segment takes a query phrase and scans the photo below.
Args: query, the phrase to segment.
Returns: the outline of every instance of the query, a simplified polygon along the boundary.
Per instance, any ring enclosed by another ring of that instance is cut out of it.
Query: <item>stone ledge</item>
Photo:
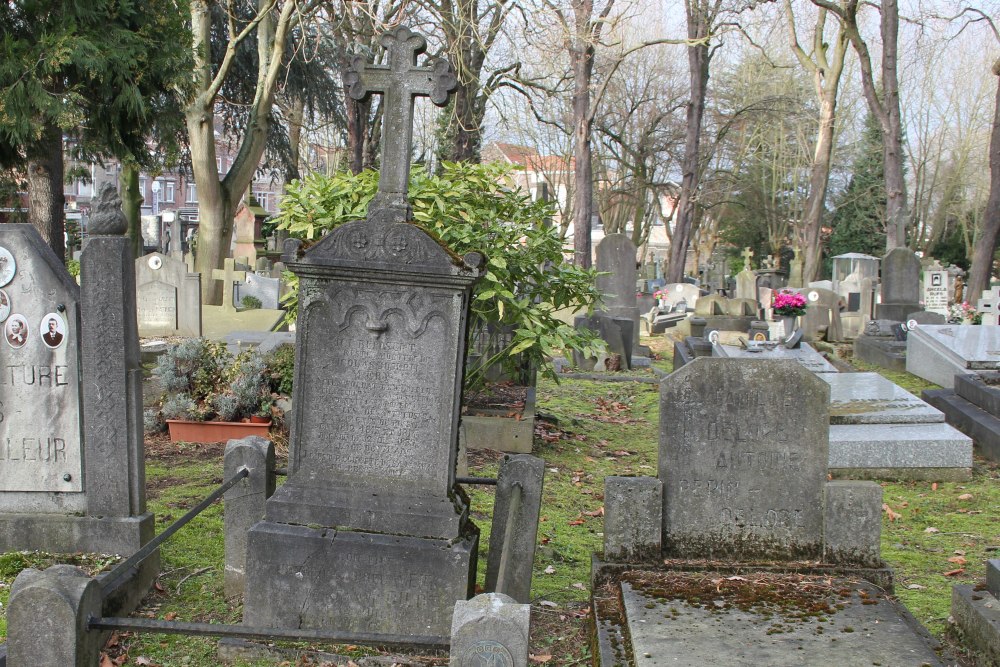
[[[1000,602],[987,591],[976,591],[969,585],[953,586],[951,614],[955,621],[962,630],[967,642],[987,657],[987,664],[1000,664]]]
[[[923,390],[922,398],[945,414],[947,422],[972,438],[979,453],[987,459],[1000,462],[1000,419],[992,415],[955,394],[953,390],[942,389],[938,390]]]

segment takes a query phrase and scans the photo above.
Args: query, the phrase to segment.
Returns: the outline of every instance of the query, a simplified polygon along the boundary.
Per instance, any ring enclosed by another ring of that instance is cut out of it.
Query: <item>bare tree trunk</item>
[[[990,189],[980,237],[976,243],[967,288],[967,301],[974,302],[989,285],[1000,226],[1000,58],[993,64],[993,74],[998,77],[998,82],[989,153],[990,172],[991,176]]]
[[[909,221],[904,170],[904,152],[902,142],[902,127],[897,66],[899,12],[897,0],[884,0],[881,14],[882,52],[882,69],[883,103],[886,109],[887,125],[884,129],[884,158],[887,201],[886,217],[887,237],[887,249],[906,245],[906,231]]]
[[[574,131],[574,182],[573,205],[574,245],[574,262],[578,267],[587,268],[592,267],[591,236],[591,222],[593,214],[593,174],[591,140],[590,86],[593,72],[594,44],[589,38],[590,32],[589,26],[593,7],[591,0],[574,2],[575,22],[575,33],[571,39],[570,57],[574,80],[573,105]]]
[[[63,191],[64,171],[61,129],[50,124],[43,129],[43,137],[36,152],[29,156],[27,167],[28,219],[60,260],[65,261],[64,216],[64,206],[65,200]]]
[[[288,131],[288,137],[290,149],[290,154],[285,177],[286,183],[300,178],[301,142],[302,132],[304,123],[305,101],[304,97],[295,97],[287,111]]]
[[[128,234],[134,257],[138,257],[142,255],[143,243],[141,225],[141,206],[144,200],[139,189],[139,170],[133,162],[125,161],[122,166],[120,185],[120,193],[123,203],[122,208],[128,222]]]
[[[710,53],[707,41],[710,29],[709,19],[699,3],[703,0],[687,0],[688,37],[693,43],[687,47],[688,55],[690,86],[690,98],[687,106],[685,148],[682,163],[682,176],[681,191],[676,211],[676,223],[673,230],[665,279],[669,283],[677,283],[683,280],[687,250],[694,232],[696,219],[695,212],[696,198],[700,180],[700,141],[709,73]]]

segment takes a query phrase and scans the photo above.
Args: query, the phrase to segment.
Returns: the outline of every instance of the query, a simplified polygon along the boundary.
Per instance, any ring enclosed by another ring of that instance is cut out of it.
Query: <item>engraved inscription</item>
[[[137,293],[137,316],[139,324],[142,328],[177,330],[177,288],[162,282],[149,282],[139,286]]]
[[[455,344],[447,310],[430,308],[441,301],[439,295],[417,293],[401,301],[396,293],[350,288],[335,291],[330,304],[316,302],[307,309],[305,352],[312,362],[305,370],[304,406],[323,406],[302,411],[297,437],[300,441],[299,465],[314,476],[329,475],[352,479],[405,481],[427,487],[447,479],[449,444],[441,441],[449,436],[454,413],[451,381],[457,360],[448,357]]]
[[[511,653],[505,646],[494,640],[480,640],[465,650],[463,663],[472,667],[513,667],[514,663]]]

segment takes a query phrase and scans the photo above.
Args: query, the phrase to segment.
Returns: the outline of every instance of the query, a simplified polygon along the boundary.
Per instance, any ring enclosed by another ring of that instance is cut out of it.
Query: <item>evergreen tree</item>
[[[63,138],[68,138],[76,158],[90,161],[113,157],[138,165],[149,165],[162,150],[151,152],[146,144],[157,123],[165,136],[175,140],[180,124],[178,98],[191,71],[183,45],[190,39],[182,21],[184,9],[174,0],[94,0],[84,3],[67,3],[56,0],[8,0],[0,17],[0,166],[25,172],[30,205],[29,218],[59,257],[63,257]]]
[[[882,133],[878,122],[870,114],[865,117],[864,129],[855,159],[850,180],[846,188],[837,198],[831,221],[832,232],[829,240],[828,253],[830,257],[850,252],[856,252],[879,256],[883,254],[886,240],[883,217],[886,209],[886,195],[882,148]]]

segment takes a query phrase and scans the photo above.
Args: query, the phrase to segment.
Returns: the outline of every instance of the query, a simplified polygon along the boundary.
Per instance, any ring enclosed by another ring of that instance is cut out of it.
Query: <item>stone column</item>
[[[224,479],[230,479],[243,468],[248,468],[251,474],[224,494],[224,528],[225,550],[224,588],[226,598],[243,596],[247,549],[247,537],[249,529],[257,522],[263,520],[265,512],[265,502],[275,491],[275,455],[273,442],[258,436],[251,436],[246,438],[230,440],[227,444],[224,457]]]

